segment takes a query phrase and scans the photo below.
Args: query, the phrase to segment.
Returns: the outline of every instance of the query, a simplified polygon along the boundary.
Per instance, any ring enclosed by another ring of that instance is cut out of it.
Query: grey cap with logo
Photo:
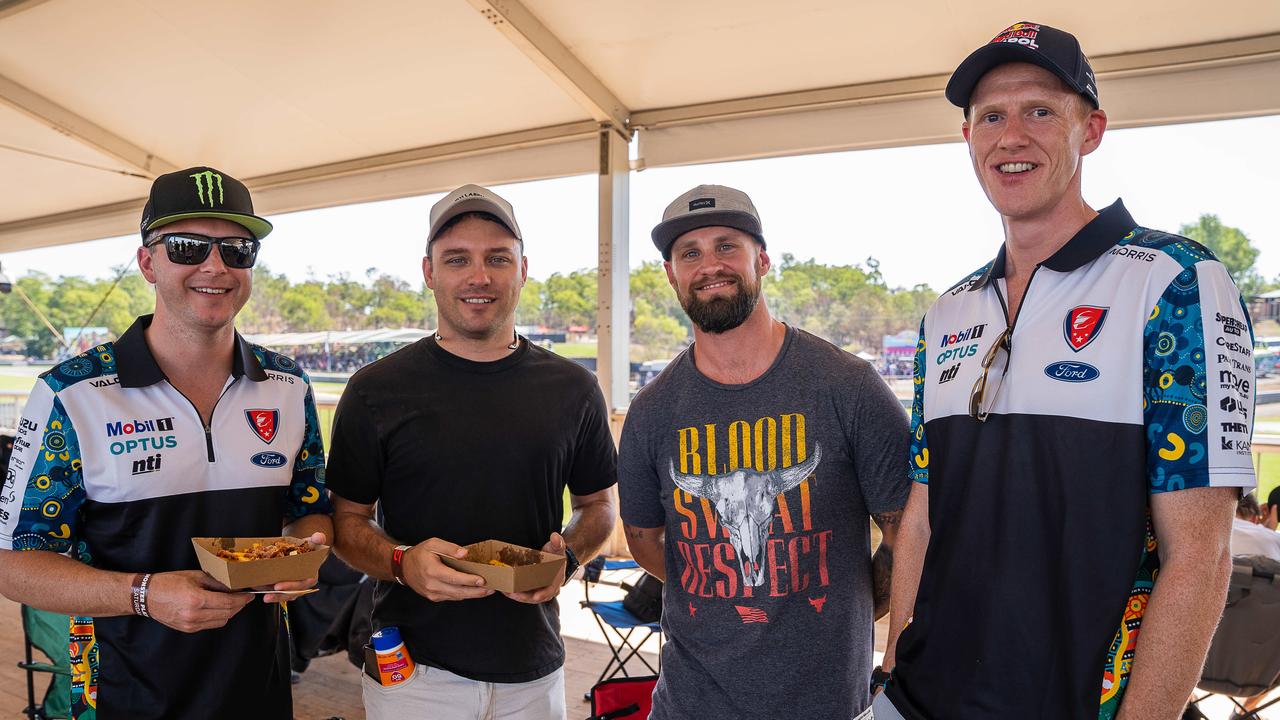
[[[765,248],[765,242],[758,212],[747,194],[737,189],[719,185],[700,185],[680,195],[664,211],[662,221],[652,230],[651,239],[665,260],[669,260],[671,247],[680,236],[690,231],[704,227],[719,226],[734,228],[751,235]]]
[[[523,241],[522,235],[515,218],[514,211],[510,203],[500,196],[488,189],[474,184],[466,184],[454,190],[432,206],[430,213],[430,227],[428,235],[428,247],[442,229],[452,218],[471,212],[485,213],[493,216],[509,230],[517,240]]]

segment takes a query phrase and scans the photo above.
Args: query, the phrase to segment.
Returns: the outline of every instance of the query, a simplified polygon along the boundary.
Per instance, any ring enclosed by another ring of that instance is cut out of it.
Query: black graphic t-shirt
[[[335,416],[326,482],[337,496],[363,504],[378,502],[384,529],[396,541],[413,545],[435,536],[462,545],[493,539],[539,549],[564,523],[563,490],[583,496],[610,487],[616,483],[616,455],[603,396],[593,375],[583,367],[526,342],[505,359],[478,363],[450,354],[429,337],[365,367],[351,378]],[[374,627],[398,626],[414,661],[483,682],[528,682],[550,674],[564,663],[556,602],[532,605],[512,601],[500,593],[474,600],[433,602],[394,582],[379,582],[375,591]]]
[[[816,718],[852,718],[867,706],[873,639],[869,514],[902,509],[909,491],[908,473],[900,459],[909,442],[906,411],[869,364],[801,330],[790,328],[774,365],[756,381],[742,385],[717,384],[695,369],[692,346],[636,397],[628,413],[621,440],[619,474],[623,520],[633,527],[665,527],[666,575],[662,626],[666,634],[662,675],[654,696],[653,720]]]

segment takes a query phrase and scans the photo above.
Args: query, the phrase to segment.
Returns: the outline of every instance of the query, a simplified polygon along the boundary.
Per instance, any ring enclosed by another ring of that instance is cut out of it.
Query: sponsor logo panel
[[[1069,310],[1064,320],[1064,337],[1070,348],[1075,352],[1079,352],[1092,343],[1101,331],[1110,308],[1097,306],[1081,305]]]
[[[1060,361],[1051,363],[1044,368],[1045,375],[1052,379],[1064,382],[1077,383],[1089,382],[1097,379],[1100,375],[1100,371],[1095,367],[1086,363],[1070,361]]]
[[[938,384],[944,384],[949,382],[957,376],[962,363],[957,363],[943,371],[939,376]]]
[[[269,444],[276,438],[280,421],[280,411],[277,407],[273,409],[245,409],[245,417],[250,427],[254,432],[264,443]]]
[[[265,451],[253,455],[250,459],[251,463],[260,467],[271,468],[283,467],[287,462],[286,456],[280,453],[272,451]]]
[[[162,454],[158,453],[132,461],[131,475],[137,475],[158,472],[161,468]]]

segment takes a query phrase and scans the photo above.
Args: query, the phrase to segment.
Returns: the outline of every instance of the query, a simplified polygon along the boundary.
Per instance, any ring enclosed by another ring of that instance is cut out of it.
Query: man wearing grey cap
[[[651,717],[656,720],[816,718],[849,720],[868,707],[874,619],[886,613],[896,529],[911,483],[900,459],[907,450],[907,418],[900,403],[869,364],[812,335],[772,318],[760,286],[771,266],[759,216],[746,193],[722,186],[700,186],[675,199],[651,234],[671,284],[693,324],[695,342],[639,393],[629,409],[621,440],[619,474],[623,519],[631,552],[647,571],[666,580],[662,620],[666,639]],[[884,540],[872,558],[869,516],[880,526]]]
[[[1178,716],[1198,678],[1224,599],[1230,571],[1229,536],[1238,489],[1255,485],[1249,446],[1253,400],[1252,329],[1237,289],[1212,252],[1190,240],[1139,226],[1120,201],[1095,211],[1081,195],[1082,159],[1100,146],[1107,123],[1092,70],[1075,36],[1045,25],[1020,21],[974,52],[953,73],[945,95],[966,114],[962,127],[977,178],[1004,223],[1004,240],[995,258],[938,298],[923,320],[916,354],[910,462],[915,482],[902,524],[885,667],[892,675],[874,707],[877,719],[997,718],[1171,720]]]
[[[555,597],[579,563],[593,557],[611,532],[615,519],[616,456],[602,392],[592,373],[517,336],[513,319],[527,270],[523,238],[510,203],[485,188],[466,184],[433,205],[422,272],[438,308],[437,332],[360,370],[351,379],[336,411],[327,476],[335,507],[335,549],[349,564],[376,579],[373,628],[397,627],[417,668],[409,679],[388,688],[364,675],[364,702],[369,718],[453,720],[560,720],[565,717],[564,652]],[[491,538],[568,556],[566,573],[538,591],[506,594],[485,587],[483,578],[449,569],[438,556],[466,557],[463,546]],[[573,513],[565,525],[563,501],[567,486]]]

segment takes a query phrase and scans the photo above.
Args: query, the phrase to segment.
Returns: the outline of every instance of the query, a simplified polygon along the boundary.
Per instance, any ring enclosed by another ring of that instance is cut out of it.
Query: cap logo
[[[455,204],[465,199],[474,198],[483,198],[484,196],[478,192],[470,191],[457,196],[454,201]]]
[[[215,172],[207,170],[190,175],[195,181],[198,199],[201,204],[215,207],[214,194],[215,186],[217,194],[217,204],[222,204],[224,200],[222,176]]]
[[[1006,43],[1023,45],[1033,49],[1040,49],[1035,41],[1041,28],[1038,24],[1027,23],[1017,23],[1004,30],[990,42],[995,43]]]
[[[689,202],[689,211],[707,208],[714,208],[716,205],[715,198],[699,198]]]

